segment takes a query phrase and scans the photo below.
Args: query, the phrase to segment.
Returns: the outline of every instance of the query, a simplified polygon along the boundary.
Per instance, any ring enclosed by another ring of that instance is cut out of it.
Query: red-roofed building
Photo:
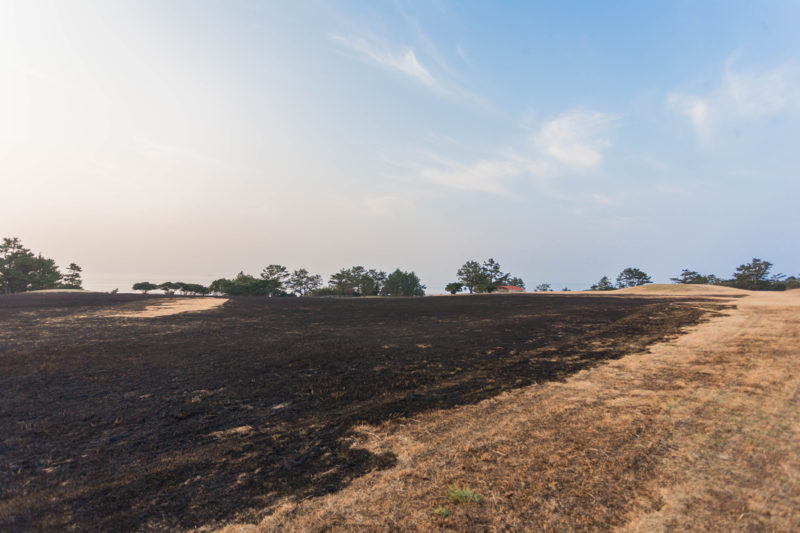
[[[497,293],[520,293],[525,292],[525,289],[521,287],[515,286],[498,286],[496,290]]]

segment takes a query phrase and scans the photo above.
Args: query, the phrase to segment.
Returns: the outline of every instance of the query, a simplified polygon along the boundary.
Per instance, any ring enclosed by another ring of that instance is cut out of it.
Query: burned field
[[[396,458],[349,446],[348,438],[353,425],[399,419],[424,411],[474,403],[509,389],[563,378],[586,367],[642,349],[702,320],[716,304],[701,300],[587,295],[506,295],[404,299],[233,299],[217,310],[152,318],[106,317],[108,309],[145,307],[161,298],[86,294],[1,297],[0,313],[0,527],[5,530],[131,530],[196,527],[234,520],[255,520],[259,512],[286,495],[311,496],[335,491],[366,472],[393,466]]]

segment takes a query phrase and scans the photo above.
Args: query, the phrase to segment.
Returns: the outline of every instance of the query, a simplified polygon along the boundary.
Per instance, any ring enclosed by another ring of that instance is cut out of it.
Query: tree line
[[[240,271],[233,279],[220,278],[214,281],[208,286],[178,282],[166,282],[158,285],[147,282],[134,283],[133,289],[145,292],[160,289],[169,294],[177,292],[202,295],[213,293],[228,295],[287,296],[424,296],[425,287],[414,272],[405,272],[398,269],[389,274],[383,271],[356,266],[342,270],[330,276],[327,286],[323,286],[322,277],[301,269],[290,272],[284,266],[275,264],[265,267],[258,278]],[[680,275],[669,279],[674,283],[719,285],[751,290],[786,290],[800,287],[800,276],[787,276],[783,274],[770,274],[772,263],[754,257],[751,262],[740,265],[729,280],[710,274],[706,275],[684,268]],[[503,272],[500,263],[492,257],[482,262],[468,260],[457,271],[457,281],[446,284],[445,290],[453,295],[465,291],[471,293],[491,293],[504,286],[514,286],[525,289],[525,282],[520,278]],[[606,291],[638,286],[652,283],[651,276],[637,267],[627,267],[618,274],[614,282],[606,275],[590,286],[589,291]],[[540,283],[534,288],[538,292],[552,291],[550,283]]]
[[[188,283],[182,282],[171,282],[167,281],[160,284],[156,284],[148,282],[140,282],[133,284],[132,288],[145,294],[153,290],[162,290],[165,294],[170,295],[175,294],[175,292],[179,292],[184,295],[206,295],[211,292],[209,288],[201,284]]]
[[[800,287],[800,277],[777,274],[770,274],[773,265],[769,262],[754,257],[750,262],[739,265],[730,279],[721,278],[713,274],[701,274],[696,271],[684,268],[679,276],[669,278],[674,284],[704,284],[725,286],[749,290],[768,290],[781,291]],[[612,290],[652,283],[650,276],[637,268],[630,267],[623,270],[616,278],[616,284],[613,284],[607,276],[603,276],[599,281],[591,286],[589,290]]]
[[[370,296],[424,296],[426,287],[414,272],[406,272],[398,269],[388,274],[384,271],[357,266],[345,268],[330,276],[327,286],[323,286],[322,277],[303,268],[290,272],[284,265],[272,264],[264,268],[258,277],[240,271],[234,278],[222,278],[215,280],[207,287],[201,285],[178,282],[168,282],[157,285],[149,282],[137,282],[132,288],[146,293],[152,290],[159,289],[170,295],[177,291],[187,294],[206,294],[213,293],[231,296],[304,297],[345,296],[349,297]]]
[[[707,284],[727,286],[750,290],[768,290],[779,291],[800,288],[800,276],[787,276],[781,273],[771,275],[772,263],[754,257],[749,263],[745,263],[737,267],[731,278],[727,279],[722,279],[712,274],[704,275],[690,269],[683,269],[680,275],[671,279],[674,283],[691,284]]]
[[[321,276],[303,268],[290,272],[284,265],[272,264],[264,268],[258,277],[240,272],[232,278],[219,278],[207,286],[201,284],[169,281],[157,284],[147,281],[135,283],[132,289],[146,293],[153,290],[162,290],[167,294],[206,295],[211,293],[235,296],[243,295],[272,296],[424,296],[426,287],[415,273],[396,269],[391,273],[359,266],[344,268],[330,276],[326,287]],[[0,292],[4,294],[47,289],[82,289],[81,267],[71,262],[63,273],[53,259],[34,253],[23,245],[19,238],[3,238],[0,244]],[[772,263],[754,257],[750,262],[739,265],[731,277],[726,279],[684,268],[679,275],[670,279],[673,283],[718,285],[750,290],[784,290],[800,288],[800,275],[771,274]],[[514,286],[526,289],[523,279],[502,271],[501,264],[492,257],[482,262],[468,260],[456,271],[457,281],[447,284],[445,290],[453,295],[466,290],[470,293],[491,293],[504,286]],[[652,283],[651,277],[639,268],[629,267],[622,270],[613,283],[606,275],[589,288],[593,291],[613,290]],[[539,283],[535,291],[551,291],[550,283]]]
[[[38,290],[55,289],[82,289],[81,267],[74,263],[70,263],[63,274],[53,259],[45,257],[40,253],[35,254],[21,243],[20,238],[3,238],[0,244],[0,293],[6,294]]]
[[[610,279],[605,275],[596,283],[592,285],[589,290],[594,291],[599,291],[612,290],[638,286],[646,284],[652,283],[651,277],[640,269],[633,267],[627,267],[620,272],[616,279],[616,285],[611,283]]]

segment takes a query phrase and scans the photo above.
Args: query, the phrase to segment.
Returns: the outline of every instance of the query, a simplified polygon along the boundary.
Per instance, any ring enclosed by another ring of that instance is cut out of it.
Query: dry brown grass
[[[203,311],[213,309],[222,305],[228,300],[224,298],[177,298],[161,300],[156,304],[147,306],[144,310],[116,311],[109,313],[104,313],[103,316],[111,317],[134,318],[149,318],[165,316],[188,312]]]
[[[352,445],[378,453],[391,452],[399,458],[396,467],[362,476],[340,492],[301,501],[287,500],[271,508],[260,525],[228,525],[225,532],[400,531],[509,531],[622,529],[626,531],[800,531],[800,324],[800,291],[783,293],[751,293],[735,301],[737,309],[697,327],[680,338],[654,346],[651,350],[580,372],[564,382],[530,386],[476,404],[445,411],[430,412],[405,421],[358,427]],[[472,488],[483,496],[480,502],[455,505],[446,497],[450,485]],[[444,518],[433,510],[444,506],[451,514]]]
[[[644,295],[651,294],[661,296],[671,295],[690,296],[740,296],[749,294],[753,292],[731,287],[716,285],[694,284],[649,284],[617,290],[609,294],[631,294]]]

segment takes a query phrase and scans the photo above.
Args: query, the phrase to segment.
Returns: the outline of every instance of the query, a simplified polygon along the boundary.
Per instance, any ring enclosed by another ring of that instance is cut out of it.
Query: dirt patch
[[[239,525],[223,531],[249,530],[262,532],[369,531],[467,531],[594,530],[618,528],[628,531],[797,531],[800,527],[800,393],[800,297],[790,293],[755,293],[736,301],[737,309],[692,329],[687,335],[655,345],[649,350],[576,373],[562,382],[548,382],[510,391],[474,404],[356,428],[351,447],[396,456],[396,466],[355,479],[345,490],[311,499],[283,498],[257,527]],[[447,496],[449,486],[469,487],[483,496],[480,502],[456,503]]]
[[[131,318],[150,318],[166,316],[189,312],[205,311],[216,308],[224,304],[228,300],[224,298],[169,298],[148,306],[142,310],[120,311],[113,311],[102,314],[108,317]]]

